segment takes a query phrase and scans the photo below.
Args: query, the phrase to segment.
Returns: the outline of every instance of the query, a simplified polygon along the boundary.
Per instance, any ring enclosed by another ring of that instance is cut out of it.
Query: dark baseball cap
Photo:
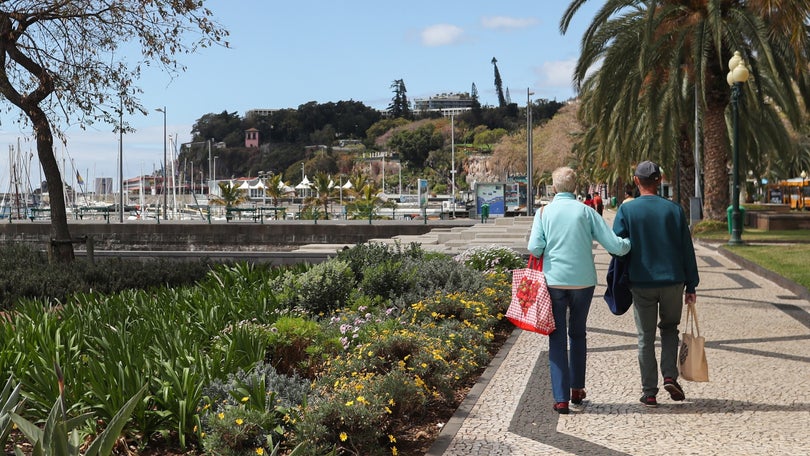
[[[656,180],[660,179],[661,175],[660,169],[658,165],[650,161],[643,161],[637,165],[634,175],[641,178],[648,179]]]

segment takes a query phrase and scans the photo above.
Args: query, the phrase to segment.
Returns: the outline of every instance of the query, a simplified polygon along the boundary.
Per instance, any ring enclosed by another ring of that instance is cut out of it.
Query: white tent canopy
[[[260,178],[255,185],[250,186],[251,189],[265,189],[266,187],[262,180]]]

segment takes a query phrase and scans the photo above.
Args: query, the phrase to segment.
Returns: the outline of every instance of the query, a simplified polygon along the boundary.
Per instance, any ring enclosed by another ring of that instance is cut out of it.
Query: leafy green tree
[[[508,134],[507,130],[501,128],[499,129],[491,130],[487,129],[475,134],[473,141],[473,145],[479,148],[487,150],[491,150],[492,146],[496,143],[503,137]]]
[[[689,126],[695,122],[694,107],[699,106],[699,120],[703,127],[701,140],[704,149],[705,215],[713,219],[724,219],[728,202],[729,123],[727,118],[730,93],[726,79],[726,65],[734,50],[740,50],[750,68],[753,77],[744,87],[744,102],[740,103],[740,146],[748,145],[748,155],[758,155],[766,150],[781,150],[795,156],[796,147],[788,145],[783,120],[798,129],[806,120],[804,107],[810,99],[810,80],[806,71],[810,41],[804,23],[810,12],[809,2],[781,2],[778,6],[768,0],[739,1],[709,0],[686,3],[674,0],[646,1],[609,0],[597,13],[582,40],[583,48],[575,70],[575,80],[581,88],[585,118],[594,128],[586,136],[587,143],[582,149],[588,163],[598,169],[601,161],[608,161],[617,174],[629,173],[631,164],[645,158],[657,159],[672,169],[688,155],[689,145],[696,141]],[[572,17],[586,0],[571,1],[561,21],[561,30],[565,32]]]
[[[408,162],[415,167],[424,167],[425,161],[431,151],[439,149],[444,145],[444,138],[440,131],[437,130],[435,124],[430,121],[425,121],[425,123],[413,130],[409,130],[403,129],[394,134],[389,141],[388,146],[399,152],[401,159]]]
[[[192,127],[192,137],[195,142],[202,142],[208,140],[212,140],[215,142],[224,141],[228,147],[237,147],[244,144],[244,132],[245,128],[241,117],[235,112],[222,111],[220,114],[209,113],[204,115],[196,121]],[[233,134],[238,132],[238,136]]]
[[[48,0],[36,2],[2,2],[0,9],[0,91],[1,99],[19,109],[19,123],[33,128],[38,156],[50,191],[51,237],[58,240],[71,240],[67,221],[62,184],[63,180],[53,148],[53,135],[63,136],[58,124],[89,126],[97,121],[117,126],[123,111],[147,113],[138,100],[139,89],[133,83],[139,79],[142,64],[155,63],[172,73],[184,70],[175,59],[176,54],[182,54],[223,41],[228,33],[212,21],[213,13],[200,2],[182,2],[166,0],[84,0],[65,1]],[[127,42],[138,44],[145,61],[134,63],[125,61],[118,47]],[[62,261],[72,261],[74,257],[72,242],[60,242],[53,245],[53,258]]]

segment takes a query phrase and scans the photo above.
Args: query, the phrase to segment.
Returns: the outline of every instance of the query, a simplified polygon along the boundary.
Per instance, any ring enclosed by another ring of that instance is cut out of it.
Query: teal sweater
[[[593,240],[597,241],[609,252],[620,256],[629,253],[631,242],[614,235],[602,217],[592,208],[578,201],[572,193],[558,193],[551,202],[535,215],[527,249],[536,256],[543,255],[543,270],[548,286],[571,287],[588,287],[596,285],[597,281],[593,257]]]
[[[684,212],[680,205],[656,195],[643,195],[621,205],[614,220],[613,229],[616,234],[622,237],[629,237],[633,246],[633,252],[630,256],[629,275],[631,286],[642,288],[658,287],[684,283],[687,293],[694,293],[699,281],[699,277],[693,244]]]

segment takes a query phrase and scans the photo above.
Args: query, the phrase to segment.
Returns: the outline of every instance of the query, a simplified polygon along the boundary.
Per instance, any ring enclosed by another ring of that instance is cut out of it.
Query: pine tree
[[[393,81],[390,87],[394,90],[394,96],[391,103],[388,108],[388,111],[391,118],[402,118],[411,119],[411,112],[406,93],[407,91],[403,80],[401,79]]]
[[[501,77],[497,65],[497,60],[494,56],[491,61],[494,67],[495,87],[497,92],[498,98],[499,107],[502,108],[506,107],[507,104],[504,96]]]

